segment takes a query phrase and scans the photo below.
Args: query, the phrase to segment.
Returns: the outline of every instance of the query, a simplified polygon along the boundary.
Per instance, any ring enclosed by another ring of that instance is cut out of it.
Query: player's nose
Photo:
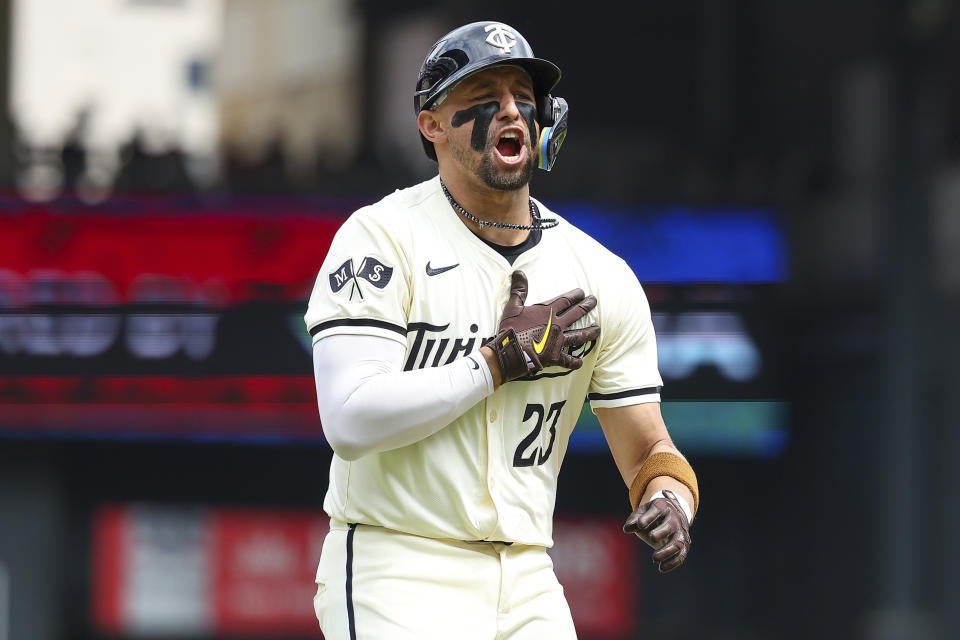
[[[500,101],[500,108],[499,117],[505,119],[518,119],[521,115],[515,97],[511,91],[505,91],[502,95]]]

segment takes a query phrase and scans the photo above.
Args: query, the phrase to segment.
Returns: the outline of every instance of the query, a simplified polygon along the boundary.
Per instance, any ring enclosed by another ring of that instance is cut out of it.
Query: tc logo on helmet
[[[502,54],[506,55],[510,55],[512,48],[518,44],[516,38],[509,28],[502,24],[492,24],[485,27],[485,31],[489,33],[485,41],[492,46],[500,49]]]

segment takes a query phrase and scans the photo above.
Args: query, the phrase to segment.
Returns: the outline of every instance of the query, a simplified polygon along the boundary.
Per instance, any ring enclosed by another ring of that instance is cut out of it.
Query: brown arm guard
[[[651,480],[656,477],[665,476],[673,478],[687,487],[693,495],[694,501],[693,509],[694,515],[698,509],[699,495],[697,479],[693,469],[685,459],[676,454],[668,452],[659,452],[651,455],[644,461],[630,487],[629,495],[632,508],[636,509]]]

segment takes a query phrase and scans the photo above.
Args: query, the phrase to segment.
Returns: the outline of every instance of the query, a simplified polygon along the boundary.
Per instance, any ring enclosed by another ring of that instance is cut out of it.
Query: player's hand
[[[600,333],[600,326],[594,325],[579,329],[566,329],[596,307],[597,301],[593,295],[586,296],[581,289],[575,289],[546,302],[525,306],[529,283],[524,273],[518,270],[512,273],[511,291],[502,316],[497,335],[489,345],[496,355],[504,382],[533,374],[549,366],[560,366],[570,369],[579,369],[582,365],[582,359],[571,355],[563,349],[579,347],[591,340],[596,340]]]
[[[624,533],[632,533],[645,542],[655,550],[652,556],[653,562],[658,565],[660,573],[666,573],[679,567],[686,559],[692,542],[689,532],[689,523],[673,492],[669,490],[663,490],[665,497],[659,497],[639,506],[627,519],[623,527]]]

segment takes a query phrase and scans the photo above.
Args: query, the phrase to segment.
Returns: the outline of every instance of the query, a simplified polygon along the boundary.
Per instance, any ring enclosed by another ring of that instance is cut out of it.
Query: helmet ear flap
[[[538,105],[549,106],[549,115],[544,118],[549,124],[541,125],[540,138],[538,142],[538,167],[547,171],[551,170],[556,160],[559,150],[565,139],[568,127],[568,105],[565,99],[552,97],[548,95],[538,101]]]
[[[537,100],[537,119],[540,125],[541,129],[554,125],[554,100],[553,96],[549,94],[541,95]]]

